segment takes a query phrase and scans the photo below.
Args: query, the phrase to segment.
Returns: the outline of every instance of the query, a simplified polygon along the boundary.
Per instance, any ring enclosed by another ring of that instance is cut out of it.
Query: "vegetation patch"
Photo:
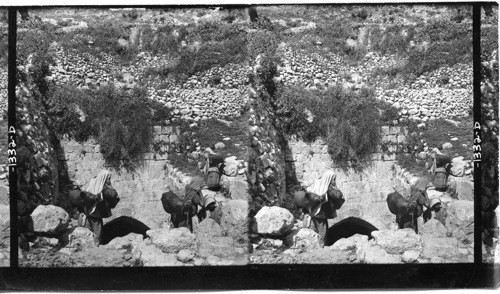
[[[203,152],[205,148],[209,147],[218,154],[224,157],[235,156],[240,159],[245,157],[246,151],[246,143],[248,139],[247,129],[248,125],[248,115],[243,115],[237,118],[224,120],[216,119],[210,119],[194,124],[184,121],[177,121],[171,124],[180,128],[180,142],[175,151],[168,154],[168,161],[178,168],[183,172],[193,175],[202,175],[197,162],[204,162],[203,158],[197,158],[193,156],[193,152],[196,151],[198,146],[202,147],[199,151]],[[216,144],[220,142],[224,144],[224,148],[216,148]],[[228,138],[228,140],[223,139]]]
[[[465,118],[457,118],[452,120],[444,119],[440,119],[427,122],[426,126],[421,128],[417,127],[417,122],[413,121],[409,121],[404,124],[404,127],[408,128],[408,142],[404,148],[398,152],[397,157],[398,164],[412,173],[418,175],[423,175],[427,174],[426,162],[423,158],[418,159],[418,154],[426,149],[431,150],[434,148],[442,149],[443,144],[449,142],[454,146],[450,151],[450,156],[454,157],[463,156],[465,160],[473,160],[472,137],[471,129],[473,124],[473,117],[467,117]]]
[[[294,87],[280,90],[275,102],[276,112],[278,118],[277,125],[287,137],[295,136],[308,142],[321,138],[327,143],[329,152],[334,162],[342,167],[352,167],[361,169],[369,163],[370,155],[376,151],[376,147],[380,141],[380,127],[388,120],[393,118],[393,110],[388,106],[382,107],[379,101],[375,99],[373,91],[367,88],[356,91],[344,88],[340,85],[324,90],[308,90],[298,87]]]
[[[101,153],[108,164],[117,169],[121,167],[132,170],[139,166],[142,162],[144,153],[148,151],[152,142],[152,132],[155,104],[148,98],[145,88],[137,88],[127,91],[110,86],[101,87],[95,90],[83,90],[67,86],[61,86],[51,92],[47,101],[47,124],[50,130],[59,137],[64,135],[82,142],[93,136],[101,147]]]

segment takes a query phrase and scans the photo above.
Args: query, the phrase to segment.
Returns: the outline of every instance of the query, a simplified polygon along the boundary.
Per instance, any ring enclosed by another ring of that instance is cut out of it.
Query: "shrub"
[[[441,21],[433,21],[425,26],[421,31],[417,33],[415,37],[417,41],[425,40],[429,40],[429,48],[424,52],[417,49],[410,50],[406,71],[407,74],[412,73],[420,75],[426,72],[431,71],[444,66],[452,66],[458,63],[468,63],[472,62],[472,31],[470,26],[463,25]]]
[[[349,49],[346,45],[346,41],[349,37],[354,36],[353,32],[352,27],[344,22],[337,21],[333,21],[326,24],[321,25],[317,25],[315,30],[315,34],[321,37],[323,41],[324,46],[329,47],[332,52],[337,53],[345,53]]]
[[[248,57],[251,62],[253,62],[257,56],[261,54],[266,55],[271,58],[275,56],[276,51],[281,40],[280,36],[274,32],[270,31],[262,30],[264,31],[259,31],[252,33],[248,35]]]
[[[122,24],[114,22],[105,22],[107,21],[94,25],[90,25],[86,28],[79,29],[72,32],[62,34],[58,39],[60,45],[67,50],[75,49],[79,52],[86,52],[98,57],[102,52],[107,53],[117,58],[117,60],[126,63],[132,61],[135,57],[138,51],[134,46],[130,45],[125,47],[117,45],[119,38],[128,39],[129,33],[129,28],[127,28]],[[93,42],[93,46],[88,45],[89,40]]]
[[[294,135],[309,142],[321,137],[328,143],[328,150],[335,163],[342,167],[352,167],[362,169],[367,163],[371,155],[380,141],[380,128],[382,120],[379,110],[379,103],[374,97],[373,91],[366,89],[356,92],[344,89],[339,85],[322,91],[316,90],[307,90],[295,87],[283,90],[276,100],[276,111],[278,118],[278,126],[286,136]],[[305,110],[310,111],[313,116],[311,120]]]
[[[364,20],[368,17],[368,12],[366,8],[362,8],[356,11],[351,13],[352,17],[356,17],[361,19]]]
[[[54,39],[53,33],[54,27],[48,24],[39,24],[33,29],[21,32],[18,33],[16,48],[17,58],[17,64],[24,65],[27,61],[29,55],[37,56],[41,57],[44,56],[48,58],[50,57],[49,50],[50,46]]]
[[[181,38],[176,38],[173,33],[175,28],[172,26],[167,25],[158,27],[156,31],[153,31],[150,26],[146,26],[142,32],[142,36],[143,50],[150,51],[155,55],[162,54],[175,54],[178,52]]]
[[[152,110],[156,106],[149,100],[145,89],[137,88],[127,91],[110,86],[101,87],[95,90],[82,90],[67,86],[55,88],[51,94],[47,103],[48,125],[52,132],[58,137],[66,135],[80,141],[84,141],[93,136],[101,147],[101,153],[108,164],[117,169],[121,167],[132,170],[142,163],[143,155],[149,148],[152,142],[152,132],[153,120],[165,114],[159,114],[155,117]]]
[[[84,141],[97,134],[97,129],[87,120],[82,117],[83,113],[79,105],[81,103],[86,100],[90,99],[87,92],[71,86],[60,86],[51,92],[51,94],[46,103],[47,121],[48,128],[58,137],[62,135],[66,135],[70,138],[73,138],[80,142]]]
[[[200,25],[189,29],[185,27],[176,28],[179,37],[174,37],[172,32],[175,28],[166,26],[158,32],[158,37],[150,37],[153,33],[146,30],[146,37],[145,39],[148,43],[148,50],[160,53],[171,53],[175,52],[178,56],[178,60],[176,64],[170,67],[164,67],[159,70],[150,70],[144,75],[159,74],[166,77],[172,77],[178,82],[184,80],[193,74],[207,70],[215,66],[223,67],[225,65],[231,63],[239,63],[246,59],[246,40],[245,33],[240,30],[239,26],[214,22],[205,22]],[[181,49],[180,44],[182,40],[193,42],[200,42],[201,45],[197,47],[188,46]]]
[[[481,60],[489,60],[490,57],[493,52],[493,51],[498,49],[498,26],[490,26],[488,27],[481,27],[481,56],[482,56]]]

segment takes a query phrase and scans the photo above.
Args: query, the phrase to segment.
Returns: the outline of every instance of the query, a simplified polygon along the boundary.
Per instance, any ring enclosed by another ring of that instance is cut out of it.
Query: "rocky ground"
[[[30,251],[21,251],[20,266],[27,267],[120,267],[143,266],[190,266],[213,265],[242,265],[247,264],[248,254],[245,219],[249,207],[245,200],[237,199],[221,199],[220,195],[214,195],[222,208],[223,215],[220,225],[210,217],[199,223],[194,217],[194,234],[186,228],[173,229],[167,225],[163,228],[148,230],[145,235],[134,233],[112,239],[109,243],[96,247],[93,241],[93,233],[88,229],[76,226],[76,220],[71,220],[64,210],[55,206],[40,206],[32,213],[33,224],[35,232],[38,236],[29,245]]]
[[[445,226],[435,219],[430,220],[424,224],[422,218],[419,218],[419,234],[411,229],[397,229],[394,216],[390,217],[393,221],[386,226],[392,229],[383,229],[372,232],[371,236],[354,234],[350,237],[340,239],[332,245],[319,248],[318,235],[311,229],[303,228],[302,221],[294,218],[292,214],[286,209],[277,207],[264,207],[255,217],[255,223],[252,243],[253,251],[249,262],[260,264],[285,263],[295,264],[306,263],[359,263],[374,264],[381,263],[385,264],[400,263],[468,263],[473,262],[474,246],[474,226],[473,201],[453,199],[446,193],[428,190],[433,197],[439,197],[448,213]],[[340,220],[334,219],[330,226]]]

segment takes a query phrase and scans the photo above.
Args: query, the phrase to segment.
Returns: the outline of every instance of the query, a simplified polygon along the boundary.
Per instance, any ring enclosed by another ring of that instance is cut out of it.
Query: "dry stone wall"
[[[41,102],[32,97],[28,88],[23,83],[16,91],[17,102],[16,105],[16,124],[17,134],[16,141],[17,161],[21,171],[18,177],[18,190],[21,195],[19,199],[18,207],[32,207],[41,204],[55,204],[58,200],[58,177],[56,156],[49,132],[43,120],[45,114]],[[27,208],[19,212],[20,216],[29,215],[31,209]]]
[[[250,143],[247,160],[248,164],[247,171],[247,176],[250,189],[253,198],[251,210],[251,214],[258,211],[263,206],[283,205],[286,199],[285,166],[285,160],[282,148],[283,141],[277,129],[274,125],[275,115],[270,102],[270,98],[260,81],[257,77],[249,93],[250,106],[249,113],[249,137]],[[258,71],[261,65],[257,62],[254,68],[254,76],[258,77]]]
[[[174,60],[170,59],[166,55],[154,56],[147,52],[140,52],[132,63],[127,66],[122,65],[109,54],[101,53],[98,57],[86,52],[79,53],[70,50],[66,51],[59,46],[53,46],[56,63],[51,69],[51,74],[47,79],[56,83],[71,84],[83,88],[93,88],[110,83],[127,88],[140,84],[146,84],[150,98],[163,103],[172,109],[174,117],[195,121],[214,118],[238,117],[241,113],[245,103],[243,99],[247,90],[248,78],[248,67],[240,64],[229,64],[220,68],[213,68],[190,77],[183,84],[177,84],[165,78],[156,77],[146,79],[144,75],[147,71],[158,70],[166,66],[172,66]]]
[[[8,88],[8,78],[7,67],[1,66],[0,69],[0,114],[5,114],[5,118],[7,113],[8,97],[7,86]],[[3,119],[3,117],[0,118]]]
[[[451,67],[443,67],[431,72],[423,74],[409,84],[396,79],[381,78],[372,76],[376,71],[387,70],[404,65],[405,60],[395,55],[384,56],[374,52],[368,52],[360,64],[354,66],[349,64],[338,55],[331,53],[325,57],[315,53],[294,50],[283,44],[280,49],[280,53],[283,58],[283,65],[279,68],[280,73],[279,77],[287,86],[296,85],[302,85],[308,87],[326,87],[341,84],[345,87],[357,89],[365,85],[374,87],[376,97],[400,110],[400,117],[424,121],[440,118],[467,117],[471,112],[473,95],[472,88],[472,64],[457,64]]]
[[[286,186],[285,181],[284,154],[281,149],[278,137],[278,133],[272,122],[274,116],[273,112],[269,109],[270,105],[256,103],[251,106],[250,112],[249,125],[251,140],[251,145],[248,151],[248,170],[247,174],[249,183],[254,196],[253,201],[256,210],[263,206],[282,205],[285,200],[285,192]]]

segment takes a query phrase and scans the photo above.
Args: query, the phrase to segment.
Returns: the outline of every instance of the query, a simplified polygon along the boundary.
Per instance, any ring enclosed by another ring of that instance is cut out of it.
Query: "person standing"
[[[342,206],[345,200],[344,199],[341,191],[336,187],[336,177],[333,171],[326,171],[318,181],[316,181],[312,189],[309,193],[316,194],[311,198],[321,198],[322,200],[320,205],[312,211],[312,215],[310,215],[310,222],[306,226],[318,233],[320,247],[324,247],[325,243],[328,226],[328,220],[337,217],[336,210]]]
[[[94,241],[97,247],[101,244],[101,240],[103,224],[103,218],[109,218],[112,214],[110,209],[115,207],[119,199],[116,192],[111,185],[111,173],[106,170],[102,170],[96,177],[92,178],[86,187],[81,190],[97,195],[97,199],[96,203],[86,209],[85,216],[84,227],[90,229],[94,234]]]

